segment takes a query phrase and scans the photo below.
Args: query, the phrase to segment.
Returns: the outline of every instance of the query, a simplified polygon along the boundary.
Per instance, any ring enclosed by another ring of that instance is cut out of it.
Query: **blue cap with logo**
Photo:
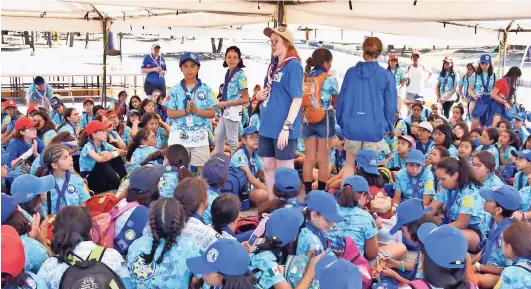
[[[525,149],[526,150],[518,151],[514,151],[516,150],[511,151],[511,153],[514,157],[518,157],[526,159],[527,161],[531,161],[531,150]]]
[[[291,168],[283,167],[279,167],[275,173],[275,182],[274,186],[280,191],[286,193],[294,193],[295,198],[298,194],[300,185],[300,181],[299,176],[297,170]]]
[[[4,224],[4,223],[17,208],[18,204],[14,197],[10,196],[6,194],[2,193],[1,196],[1,223]]]
[[[179,66],[182,66],[183,63],[189,60],[193,61],[193,62],[199,66],[200,66],[200,60],[198,55],[194,53],[190,52],[185,52],[180,58],[179,62]]]
[[[163,165],[155,165],[151,166],[142,166],[132,171],[129,178],[130,182],[128,187],[135,190],[129,191],[138,194],[142,194],[147,193],[158,187],[158,183],[161,177],[165,171]]]
[[[417,198],[411,198],[400,203],[396,210],[397,222],[391,229],[389,232],[390,234],[394,234],[404,226],[421,218],[428,212],[433,210],[433,208],[429,207],[425,209],[422,200]]]
[[[206,181],[211,185],[217,184],[225,178],[227,177],[230,165],[230,157],[222,153],[217,153],[211,157],[205,164],[203,170],[203,176]]]
[[[481,197],[486,201],[494,201],[498,204],[503,208],[507,210],[514,211],[519,209],[522,203],[522,200],[520,194],[514,187],[506,185],[498,186],[491,188],[481,189],[480,192]]]
[[[281,246],[284,246],[297,237],[300,228],[304,222],[304,217],[300,209],[292,207],[288,208],[281,208],[274,211],[271,214],[266,224],[266,235],[268,238],[272,238],[281,242]]]
[[[320,259],[315,266],[315,278],[319,281],[320,289],[362,289],[363,286],[361,274],[357,266],[352,263],[334,256],[325,256]]]
[[[358,167],[360,167],[366,172],[370,174],[378,175],[379,173],[377,166],[377,163],[375,154],[370,150],[360,150],[356,156],[356,163]]]
[[[526,112],[520,112],[516,114],[515,113],[514,118],[519,120],[522,121],[527,120],[527,117]]]
[[[36,196],[49,191],[53,189],[55,185],[55,180],[54,176],[50,175],[44,176],[40,178],[30,174],[24,174],[14,179],[11,185],[11,195],[15,198],[18,203],[26,203],[32,200]]]
[[[337,124],[335,126],[336,135],[340,140],[344,140],[345,138],[345,136],[343,132],[341,127]]]
[[[369,187],[368,183],[366,179],[358,175],[353,175],[349,177],[348,177],[342,181],[341,188],[342,188],[346,186],[350,186],[354,191],[359,192],[369,192]]]
[[[243,130],[243,134],[241,135],[245,136],[249,134],[257,133],[258,131],[257,127],[254,125],[252,125],[247,127]]]
[[[480,63],[489,64],[491,63],[491,56],[488,54],[485,54],[481,55],[480,59]]]
[[[330,194],[324,191],[320,190],[314,190],[309,193],[306,197],[307,201],[307,209],[314,211],[322,215],[327,221],[334,223],[340,222],[344,220],[344,217],[338,212],[337,207],[337,202],[335,198]]]
[[[427,255],[432,260],[441,267],[450,269],[459,268],[464,268],[466,261],[468,247],[468,243],[463,233],[457,228],[447,225],[443,225],[439,227],[432,223],[428,222],[421,225],[417,232],[419,239],[423,244]]]
[[[210,245],[203,255],[196,257],[187,259],[186,263],[190,271],[197,275],[201,275],[213,273],[220,273],[224,275],[235,276],[240,276],[249,271],[249,267],[251,263],[249,255],[246,249],[236,240],[224,239],[220,239]]]
[[[418,149],[414,149],[409,152],[406,159],[406,163],[414,163],[418,164],[422,166],[425,164],[425,157],[423,153],[419,150]]]

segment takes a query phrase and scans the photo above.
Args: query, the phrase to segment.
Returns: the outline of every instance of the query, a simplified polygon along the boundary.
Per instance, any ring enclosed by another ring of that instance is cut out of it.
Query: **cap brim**
[[[391,228],[392,229],[388,232],[391,234],[394,234],[404,226],[416,220],[417,220],[423,216],[427,213],[433,210],[432,206],[427,208],[423,210],[415,220],[407,222],[398,222],[397,220],[397,224]]]
[[[343,221],[345,218],[338,213],[325,213],[327,214],[322,214],[323,217],[330,222],[335,223],[337,223]]]
[[[512,150],[514,151],[511,151],[512,156],[517,157],[524,157],[524,154],[522,152],[516,151]]]
[[[417,231],[417,235],[420,241],[424,243],[425,239],[430,235],[430,233],[435,229],[439,227],[435,224],[430,222],[426,223],[424,223]]]
[[[361,166],[366,172],[370,174],[377,175],[379,174],[379,172],[377,167],[367,166]]]
[[[269,38],[271,37],[272,33],[274,33],[274,29],[273,29],[269,27],[268,27],[266,28],[265,28],[263,32],[265,36]]]
[[[491,201],[495,200],[494,195],[494,191],[493,191],[490,189],[481,189],[479,193],[482,198],[486,201]]]
[[[186,263],[189,270],[193,273],[197,275],[201,275],[218,272],[218,271],[210,267],[208,263],[204,260],[202,256],[197,256],[199,257],[190,258],[186,260]]]

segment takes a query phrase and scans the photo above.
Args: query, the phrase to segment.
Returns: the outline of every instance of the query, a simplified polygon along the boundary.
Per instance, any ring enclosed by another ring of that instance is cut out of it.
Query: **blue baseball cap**
[[[515,113],[514,118],[522,121],[527,120],[527,117],[526,112],[520,112],[516,114]]]
[[[348,177],[342,181],[341,188],[342,188],[348,185],[349,186],[355,191],[358,192],[369,192],[369,187],[368,183],[366,179],[358,175],[353,175],[349,177]]]
[[[306,197],[307,201],[307,208],[320,214],[328,221],[334,223],[340,222],[344,220],[344,217],[338,213],[337,207],[337,202],[335,198],[330,194],[324,191],[320,190],[314,190],[309,193]]]
[[[222,153],[217,153],[211,157],[205,164],[203,170],[203,178],[211,185],[217,184],[222,180],[227,177],[230,165],[230,157]]]
[[[62,105],[63,105],[63,103],[60,99],[56,98],[57,99],[53,99],[51,102],[52,109],[55,109]]]
[[[422,166],[425,164],[425,157],[423,153],[420,150],[416,149],[412,149],[408,154],[406,159],[406,163],[414,163],[418,164]]]
[[[212,273],[219,273],[231,276],[240,276],[249,271],[249,267],[251,263],[249,254],[245,248],[236,240],[224,239],[220,239],[210,245],[203,255],[196,257],[187,259],[186,262],[189,270],[195,274],[202,275]]]
[[[200,66],[200,60],[198,55],[191,52],[185,52],[180,58],[179,62],[179,66],[182,66],[183,63],[189,60],[193,61],[195,63],[199,66]]]
[[[521,197],[519,193],[516,189],[511,186],[505,185],[500,186],[496,186],[492,188],[481,189],[480,192],[481,197],[486,201],[494,201],[498,204],[503,208],[509,210],[514,211],[519,209],[522,203]]]
[[[1,200],[1,223],[4,224],[4,223],[9,217],[17,208],[18,203],[16,202],[15,198],[6,194],[2,193]]]
[[[154,165],[152,166],[142,166],[132,171],[129,178],[130,182],[128,187],[135,190],[131,191],[137,194],[142,194],[147,193],[153,189],[158,188],[158,184],[160,177],[164,174],[165,170],[162,165]]]
[[[18,203],[26,203],[32,200],[36,196],[49,191],[53,189],[55,185],[55,179],[53,175],[49,175],[41,177],[40,178],[30,174],[23,174],[14,179],[11,185],[11,195],[15,198]]]
[[[141,114],[137,111],[139,110],[133,109],[132,109],[128,111],[128,117],[132,116],[131,115],[136,113],[136,114],[140,115]]]
[[[424,102],[425,101],[424,97],[418,94],[417,93],[414,97],[414,101]]]
[[[243,130],[243,134],[241,135],[245,136],[249,134],[257,133],[258,131],[257,127],[254,125],[252,125],[247,127]]]
[[[356,163],[358,167],[360,167],[366,172],[370,174],[378,175],[379,173],[377,166],[376,156],[375,155],[372,151],[368,150],[360,150],[356,156]]]
[[[423,244],[427,255],[438,265],[444,268],[452,269],[455,268],[464,268],[466,263],[465,259],[467,255],[468,245],[467,241],[463,233],[457,228],[447,225],[443,225],[439,227],[432,223],[425,223],[419,227],[417,234],[419,239]]]
[[[424,216],[428,212],[433,210],[433,207],[424,208],[422,200],[417,198],[411,198],[400,203],[396,210],[397,222],[391,229],[389,232],[390,234],[394,234],[404,226],[419,219]]]
[[[531,150],[524,149],[526,150],[518,151],[511,151],[511,153],[514,157],[518,157],[523,158],[529,161],[531,161]]]
[[[488,54],[485,54],[481,55],[480,59],[480,63],[489,64],[491,63],[491,56]]]
[[[361,274],[357,266],[346,260],[338,258],[334,256],[323,256],[315,266],[315,277],[319,282],[321,289],[362,289],[363,286]]]
[[[335,126],[336,135],[340,140],[344,140],[345,138],[345,136],[343,132],[341,127],[337,124]]]
[[[300,209],[292,207],[288,208],[281,208],[274,211],[271,214],[266,224],[266,236],[281,241],[281,246],[284,246],[297,237],[300,228],[304,222],[304,217]]]
[[[297,170],[291,168],[283,167],[279,167],[275,173],[275,182],[274,186],[279,190],[285,193],[295,193],[294,198],[298,195],[300,184],[300,179]]]

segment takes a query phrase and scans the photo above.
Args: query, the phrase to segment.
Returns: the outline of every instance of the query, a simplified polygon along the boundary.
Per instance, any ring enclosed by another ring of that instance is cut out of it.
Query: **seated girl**
[[[431,164],[431,165],[426,168],[431,172],[432,172],[434,179],[434,190],[436,194],[440,191],[440,186],[439,181],[436,175],[436,170],[440,161],[444,158],[450,156],[448,150],[445,148],[441,146],[436,146],[432,151],[432,152],[429,159]]]
[[[398,171],[406,167],[406,159],[408,154],[411,150],[415,148],[415,142],[414,138],[408,135],[398,136],[398,141],[397,152],[393,153],[391,157],[389,162],[387,163],[387,167],[392,170],[395,177]]]
[[[447,149],[451,157],[457,158],[458,156],[458,151],[454,144],[453,135],[453,133],[449,125],[444,124],[436,127],[434,131],[433,139],[436,146],[441,146]]]
[[[475,147],[475,142],[471,139],[463,139],[460,144],[459,146],[458,153],[459,158],[466,161],[471,165],[472,163],[472,154],[474,153]]]
[[[26,164],[30,165],[33,161],[44,149],[44,143],[37,138],[37,132],[36,128],[37,124],[27,117],[21,117],[16,121],[13,139],[7,144],[6,152],[9,156],[7,161],[10,168],[20,172]]]
[[[492,187],[504,185],[503,181],[496,175],[496,171],[494,167],[495,163],[494,156],[493,158],[492,154],[486,151],[482,151],[476,154],[473,158],[472,165],[474,173],[474,177],[481,183],[481,188],[492,188]]]
[[[422,115],[423,105],[419,102],[415,102],[412,106],[412,114],[407,117],[406,117],[404,121],[410,125],[412,125],[414,121],[423,122],[421,121],[426,121],[426,117],[423,113]]]
[[[515,166],[518,171],[515,175],[513,185],[517,190],[520,190],[528,185],[528,175],[531,174],[531,151],[523,150],[519,152],[513,152],[512,154],[516,159]]]
[[[496,144],[498,141],[499,137],[499,133],[497,129],[492,127],[488,127],[490,128],[485,129],[481,135],[480,140],[480,145],[476,148],[475,152],[477,153],[482,151],[486,151],[490,152],[493,156],[495,160],[495,169],[497,169],[499,165],[499,152],[496,146]]]
[[[174,145],[170,145],[163,153],[163,164],[165,172],[160,178],[158,186],[161,197],[172,197],[175,189],[178,183],[186,178],[195,176],[188,168],[190,163],[190,157],[187,150],[181,145],[176,144]]]
[[[131,163],[129,170],[131,171],[141,166],[141,163],[150,155],[158,151],[156,147],[156,138],[155,133],[150,130],[144,129],[140,129],[133,139],[133,142],[128,146],[126,159]],[[153,165],[158,164],[157,160],[152,160],[148,163]]]
[[[393,198],[393,208],[395,208],[403,201],[412,198],[422,198],[426,207],[431,203],[431,197],[435,195],[434,186],[434,178],[432,172],[424,168],[424,164],[425,160],[422,152],[416,149],[409,152],[406,162],[406,168],[400,170],[397,175],[394,187],[395,192]]]
[[[513,155],[513,152],[517,152],[517,148],[521,147],[521,143],[518,137],[513,131],[507,130],[508,131],[501,132],[499,138],[498,142],[500,155],[500,161],[501,165],[506,166],[512,163],[515,163],[516,159]]]
[[[453,133],[454,145],[458,148],[462,140],[471,138],[470,137],[470,132],[467,124],[463,123],[458,123],[453,129]]]
[[[33,117],[33,120],[36,124],[37,134],[37,138],[44,142],[44,146],[48,145],[52,138],[57,135],[56,126],[55,124],[47,113],[42,111],[36,111]]]
[[[213,202],[210,210],[212,217],[212,228],[218,233],[225,239],[229,239],[236,240],[235,230],[236,232],[236,223],[239,218],[240,214],[240,206],[241,206],[239,198],[233,194],[222,194],[216,198]]]

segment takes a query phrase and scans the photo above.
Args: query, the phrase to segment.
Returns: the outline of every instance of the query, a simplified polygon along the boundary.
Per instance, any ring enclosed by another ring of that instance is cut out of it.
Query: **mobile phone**
[[[321,254],[323,252],[321,248],[317,248],[315,251],[315,256],[317,256]]]

